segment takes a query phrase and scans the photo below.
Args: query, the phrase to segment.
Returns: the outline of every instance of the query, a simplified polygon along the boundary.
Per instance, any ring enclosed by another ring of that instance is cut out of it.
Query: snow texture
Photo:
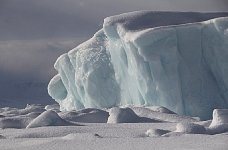
[[[145,107],[125,106],[119,107],[114,107],[110,109],[102,110],[103,109],[89,108],[83,109],[76,111],[77,110],[69,111],[60,111],[58,105],[54,104],[45,106],[34,104],[28,105],[25,109],[21,109],[5,107],[6,108],[0,108],[0,128],[4,129],[9,128],[15,128],[19,129],[28,128],[32,128],[48,126],[70,126],[68,125],[76,126],[82,123],[109,123],[113,124],[122,123],[163,123],[170,122],[174,123],[187,122],[199,122],[196,119],[189,117],[176,114],[169,114],[170,111],[166,108],[160,107],[167,112],[160,112],[159,107],[157,106],[149,107],[154,109],[152,110]]]
[[[70,110],[86,108],[108,108],[128,104],[152,106],[150,105],[163,106],[176,113],[193,116],[198,116],[202,119],[206,119],[211,118],[211,114],[214,108],[228,108],[228,63],[227,59],[228,53],[228,18],[226,13],[209,13],[205,14],[197,13],[156,13],[148,11],[140,11],[109,17],[104,20],[103,28],[99,31],[89,40],[83,43],[74,49],[63,55],[58,58],[54,66],[58,73],[50,82],[48,88],[49,93],[60,105],[60,110]]]
[[[214,126],[223,124],[227,124],[228,126],[228,116],[227,118],[228,114],[228,110],[226,109],[215,109],[213,112],[213,118],[212,122],[210,126]]]
[[[85,109],[77,111],[61,112],[60,111],[59,116],[65,120],[76,122],[91,123],[107,123],[108,117],[109,117],[109,113],[103,110],[92,108],[88,108],[86,109]]]
[[[44,111],[42,114],[36,112],[36,109],[30,109],[33,108],[43,108],[45,106],[29,105],[26,112],[29,114],[20,115],[20,112],[24,112],[24,109],[8,108],[0,108],[0,115],[4,114],[4,118],[0,118],[0,127],[9,128],[7,129],[0,129],[0,141],[1,149],[7,150],[9,149],[28,150],[33,149],[37,150],[46,149],[54,150],[65,149],[69,150],[78,149],[119,149],[123,150],[142,149],[151,149],[151,146],[157,149],[165,150],[170,149],[202,149],[213,150],[217,149],[222,150],[226,150],[228,145],[227,140],[228,140],[227,109],[219,109],[214,110],[213,120],[214,124],[208,127],[210,120],[206,121],[200,121],[188,119],[183,116],[156,111],[143,107],[127,107],[121,108],[115,107],[107,110],[103,110],[92,108],[83,109],[78,111],[62,112],[57,111],[57,113],[51,110]],[[143,119],[139,120],[141,114],[151,114],[144,118],[152,119],[155,117],[166,119],[166,121],[160,122],[145,123]],[[107,120],[106,114],[109,112],[111,118],[107,119],[114,122],[102,123],[99,119],[103,117]],[[176,116],[178,122],[169,122],[168,120],[173,121]],[[94,123],[86,123],[90,118],[93,122]],[[27,129],[12,129],[15,128],[25,128],[27,125]],[[80,126],[75,122],[81,121]],[[81,116],[85,116],[78,120],[77,118]],[[6,124],[5,119],[6,119],[10,119]],[[57,109],[56,104],[55,107],[53,110]],[[45,107],[45,108],[50,107],[50,105]],[[13,111],[14,109],[14,113],[9,113]],[[68,119],[71,121],[64,121]],[[16,122],[12,120],[18,120]]]
[[[217,134],[225,132],[228,132],[228,109],[215,109],[213,112],[213,119],[208,129],[208,134]]]
[[[159,133],[154,133],[158,136],[154,137],[152,131],[151,131],[149,135],[145,135],[145,132],[149,129],[153,128],[155,129],[157,128],[171,131],[175,124],[165,123],[144,123],[140,124],[90,124],[87,126],[65,126],[45,127],[39,128],[19,129],[13,129],[1,130],[1,134],[4,139],[0,139],[1,150],[15,150],[13,149],[22,150],[41,150],[45,149],[52,150],[61,150],[65,149],[70,150],[80,149],[81,150],[85,149],[108,150],[116,149],[121,150],[146,150],[148,149],[165,150],[173,149],[178,150],[193,150],[197,149],[214,150],[227,150],[228,144],[227,142],[228,138],[227,132],[226,134],[211,135],[193,134],[183,134],[171,132],[173,133],[172,137],[169,133],[163,135],[161,131],[156,131]],[[170,136],[168,138],[165,136]],[[162,134],[160,137],[159,134]]]
[[[37,127],[50,126],[63,126],[74,125],[73,123],[63,120],[57,113],[51,110],[48,110],[44,112],[37,117],[29,123],[27,127],[25,128],[33,128]]]
[[[76,128],[83,125],[83,133],[77,131],[77,135],[70,132],[66,132],[63,138],[69,140],[80,140],[85,136],[93,140],[97,138],[107,138],[107,136],[115,136],[116,132],[105,136],[101,134],[93,133],[99,131],[96,129],[92,132],[88,132],[88,128],[89,128],[97,124],[101,128],[110,126],[115,128],[115,124],[120,124],[124,123],[123,127],[127,124],[139,124],[139,126],[135,125],[130,128],[128,135],[124,135],[120,130],[117,137],[122,136],[141,137],[174,137],[189,134],[203,134],[208,135],[227,134],[228,130],[228,123],[227,119],[228,115],[228,109],[215,109],[213,113],[213,120],[201,121],[197,119],[172,113],[166,108],[155,106],[147,108],[147,107],[126,106],[118,107],[114,107],[110,109],[103,110],[94,108],[88,108],[75,111],[60,111],[57,104],[44,106],[40,105],[31,105],[27,105],[26,109],[8,108],[0,108],[0,133],[5,129],[8,131],[12,128],[19,129],[27,129],[42,127],[53,126],[73,126]],[[50,137],[55,137],[65,131],[62,131],[58,134],[50,131],[46,134],[41,134],[39,128],[37,133],[31,133],[23,135],[9,135],[18,138],[27,138]],[[140,131],[136,136],[133,130],[141,126],[147,129],[139,130]],[[0,138],[4,138],[8,136],[0,134]],[[150,123],[148,127],[141,124],[145,124]],[[160,112],[160,108],[166,112]],[[49,110],[45,110],[44,108],[49,108]]]
[[[162,122],[162,121],[154,119],[143,117],[138,116],[132,109],[128,108],[122,108],[114,107],[109,110],[109,117],[107,123],[133,123],[152,122],[150,123],[155,122],[153,123],[158,122]]]
[[[155,137],[163,135],[170,132],[171,131],[160,129],[150,129],[148,130],[147,130],[145,134],[147,135],[145,136],[154,137]]]
[[[192,123],[178,123],[176,126],[176,132],[181,132],[189,134],[202,134],[206,133],[206,128],[205,130],[204,126]]]

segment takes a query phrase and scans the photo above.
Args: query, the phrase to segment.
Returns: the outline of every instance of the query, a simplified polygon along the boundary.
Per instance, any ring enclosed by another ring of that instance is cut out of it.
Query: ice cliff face
[[[85,108],[89,107],[104,108],[120,105],[128,104],[143,105],[160,105],[168,108],[177,113],[195,116],[199,116],[203,119],[211,118],[210,115],[214,108],[228,108],[228,17],[228,13],[198,14],[200,13],[167,13],[163,12],[159,13],[145,11],[141,12],[134,12],[106,18],[102,29],[95,34],[92,38],[67,53],[59,57],[55,64],[55,69],[59,72],[50,82],[48,88],[49,93],[60,105],[62,110],[68,110]]]

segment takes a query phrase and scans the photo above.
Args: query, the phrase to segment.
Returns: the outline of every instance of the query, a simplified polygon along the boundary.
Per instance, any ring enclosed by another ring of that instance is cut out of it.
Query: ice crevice
[[[92,38],[76,47],[72,50],[58,58],[54,66],[58,73],[50,82],[48,88],[49,95],[60,104],[61,110],[69,110],[87,108],[93,107],[98,108],[109,108],[115,106],[130,104],[139,105],[159,105],[167,108],[179,114],[195,116],[199,116],[203,119],[208,119],[214,108],[228,108],[228,36],[227,32],[228,28],[228,13],[177,13],[173,12],[167,13],[160,12],[140,11],[113,16],[109,17],[104,20],[103,28],[96,33]]]

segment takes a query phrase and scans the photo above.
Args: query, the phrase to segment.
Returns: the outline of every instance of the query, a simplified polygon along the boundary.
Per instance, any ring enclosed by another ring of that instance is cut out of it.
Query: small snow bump
[[[159,129],[150,129],[146,131],[145,135],[149,137],[154,137],[161,136],[172,131],[167,130]]]
[[[190,134],[205,134],[206,132],[206,130],[204,126],[198,124],[192,123],[185,123],[181,122],[183,123],[178,123],[176,126],[176,131],[174,132],[180,132]]]

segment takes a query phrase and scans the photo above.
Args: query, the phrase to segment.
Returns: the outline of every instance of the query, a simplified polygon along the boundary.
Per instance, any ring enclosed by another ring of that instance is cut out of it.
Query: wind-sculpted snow
[[[228,17],[228,13],[213,13],[209,14],[191,13],[158,13],[145,11],[143,12],[135,12],[109,17],[104,20],[103,28],[99,31],[90,39],[67,53],[59,57],[55,64],[55,68],[59,73],[50,81],[48,88],[49,94],[60,104],[61,110],[71,110],[91,107],[100,108],[107,108],[126,104],[143,105],[158,105],[163,106],[179,114],[195,116],[199,116],[203,119],[209,119],[214,108],[228,108],[228,36]]]

